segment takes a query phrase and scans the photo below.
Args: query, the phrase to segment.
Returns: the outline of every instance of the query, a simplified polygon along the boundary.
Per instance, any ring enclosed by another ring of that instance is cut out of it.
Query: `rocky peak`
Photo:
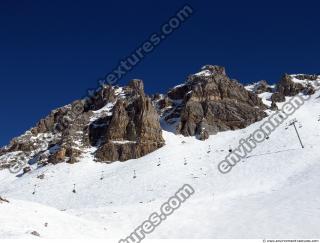
[[[97,127],[91,127],[90,134],[97,134],[98,138],[94,136],[90,136],[92,142],[99,140],[102,141],[96,152],[96,159],[100,161],[108,161],[110,162],[118,160],[123,161],[140,157],[151,152],[164,145],[164,141],[162,137],[162,130],[160,126],[159,117],[154,107],[150,98],[143,93],[143,82],[140,80],[134,80],[124,89],[126,92],[126,99],[122,100],[118,100],[112,109],[112,114],[108,119],[103,121],[105,124],[102,130],[100,125],[98,128],[99,132],[96,132]]]
[[[171,124],[177,121],[177,132],[186,136],[190,136],[204,134],[214,134],[220,131],[232,129],[244,128],[254,122],[262,119],[266,115],[263,110],[267,108],[257,95],[245,89],[243,85],[228,77],[224,68],[218,66],[206,65],[197,73],[189,76],[184,84],[176,86],[168,92],[167,96],[163,100],[168,98],[169,100],[161,103],[172,104],[171,108],[165,107],[166,112],[163,112],[163,119]]]
[[[142,80],[136,79],[134,79],[130,81],[128,85],[128,87],[132,88],[134,91],[139,93],[144,94],[144,85]]]
[[[56,164],[61,162],[76,163],[85,151],[89,149],[97,150],[94,154],[96,160],[111,162],[118,160],[122,161],[137,158],[151,152],[164,145],[159,121],[159,117],[150,99],[144,92],[142,80],[132,80],[128,86],[120,87],[105,85],[96,91],[91,93],[91,98],[76,101],[69,105],[57,109],[51,112],[48,116],[41,120],[32,128],[20,137],[13,139],[9,145],[0,149],[0,167],[9,166],[10,158],[17,156],[22,156],[30,163],[40,166],[50,163]]]
[[[225,76],[226,74],[225,68],[220,66],[214,65],[206,65],[202,67],[200,73],[194,74],[197,75],[201,74],[214,75],[221,75]]]

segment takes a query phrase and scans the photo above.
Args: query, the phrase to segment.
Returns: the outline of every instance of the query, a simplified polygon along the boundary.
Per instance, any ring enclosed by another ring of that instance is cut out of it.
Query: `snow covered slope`
[[[24,201],[14,200],[0,206],[1,224],[0,233],[2,238],[35,238],[39,237],[54,238],[72,238],[76,235],[82,238],[90,238],[104,235],[106,230],[99,224],[73,216],[66,214],[54,208],[51,208],[40,204]]]
[[[254,124],[242,130],[222,132],[204,141],[200,141],[192,137],[185,137],[162,131],[167,145],[139,159],[107,164],[93,162],[93,158],[89,151],[80,163],[50,165],[40,168],[22,176],[10,174],[7,170],[0,171],[0,195],[10,200],[10,203],[0,203],[0,221],[1,227],[0,238],[25,237],[35,237],[29,233],[36,230],[41,237],[50,238],[69,237],[73,238],[94,237],[124,238],[155,211],[184,184],[189,183],[195,190],[195,194],[148,237],[156,238],[320,238],[320,161],[319,138],[320,92],[316,92],[309,101],[289,118],[295,118],[303,125],[299,130],[305,148],[302,149],[292,127],[285,129],[285,123],[271,134],[270,138],[261,144],[244,160],[225,175],[221,174],[217,168],[218,163],[228,154],[229,147],[235,148],[241,138],[245,138],[257,128],[263,121]],[[270,94],[260,94],[266,102]],[[72,192],[75,183],[76,194]]]

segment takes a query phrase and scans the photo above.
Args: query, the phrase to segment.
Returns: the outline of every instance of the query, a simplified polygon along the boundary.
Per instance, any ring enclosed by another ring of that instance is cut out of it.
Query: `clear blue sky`
[[[244,83],[265,79],[271,82],[277,81],[283,73],[320,73],[320,65],[319,1],[301,1],[297,3],[290,1],[183,1],[176,0],[166,1],[103,1],[98,0],[78,1],[1,0],[0,9],[0,78],[1,85],[0,94],[1,109],[0,146],[8,143],[11,138],[20,134],[31,127],[51,110],[84,96],[87,89],[96,87],[96,80],[111,71],[119,61],[127,56],[152,33],[157,31],[164,22],[186,3],[194,8],[195,14],[178,30],[163,42],[128,75],[119,84],[125,84],[132,78],[142,78],[145,83],[145,88],[148,93],[163,92],[176,84],[183,82],[186,76],[197,71],[203,64],[216,64],[226,66],[228,74]]]

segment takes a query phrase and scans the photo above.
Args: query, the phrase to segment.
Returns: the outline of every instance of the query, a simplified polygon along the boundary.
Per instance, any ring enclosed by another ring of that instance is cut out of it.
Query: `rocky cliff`
[[[176,132],[188,136],[197,136],[201,139],[205,139],[211,134],[215,134],[220,131],[231,130],[243,128],[255,122],[260,120],[266,116],[265,109],[267,108],[256,94],[245,89],[243,85],[228,77],[223,67],[208,65],[202,68],[200,72],[189,76],[184,84],[179,85],[170,90],[166,95],[159,98],[155,97],[157,106],[165,121],[170,124],[176,124]]]
[[[162,137],[162,132],[159,121],[159,117],[155,109],[152,104],[151,99],[144,94],[143,85],[142,81],[138,80],[132,80],[129,85],[123,89],[124,99],[118,99],[111,110],[112,115],[101,118],[92,123],[89,130],[91,145],[99,147],[95,154],[98,161],[124,161],[130,159],[138,158],[151,152],[164,145],[164,141]]]

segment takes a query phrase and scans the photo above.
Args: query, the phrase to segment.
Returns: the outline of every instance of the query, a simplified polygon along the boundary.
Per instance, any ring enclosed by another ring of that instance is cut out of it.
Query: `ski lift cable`
[[[258,154],[254,155],[250,155],[245,158],[258,157],[268,155],[273,154],[285,152],[296,150],[299,150],[297,149],[288,149],[286,150],[282,150],[266,153]]]

